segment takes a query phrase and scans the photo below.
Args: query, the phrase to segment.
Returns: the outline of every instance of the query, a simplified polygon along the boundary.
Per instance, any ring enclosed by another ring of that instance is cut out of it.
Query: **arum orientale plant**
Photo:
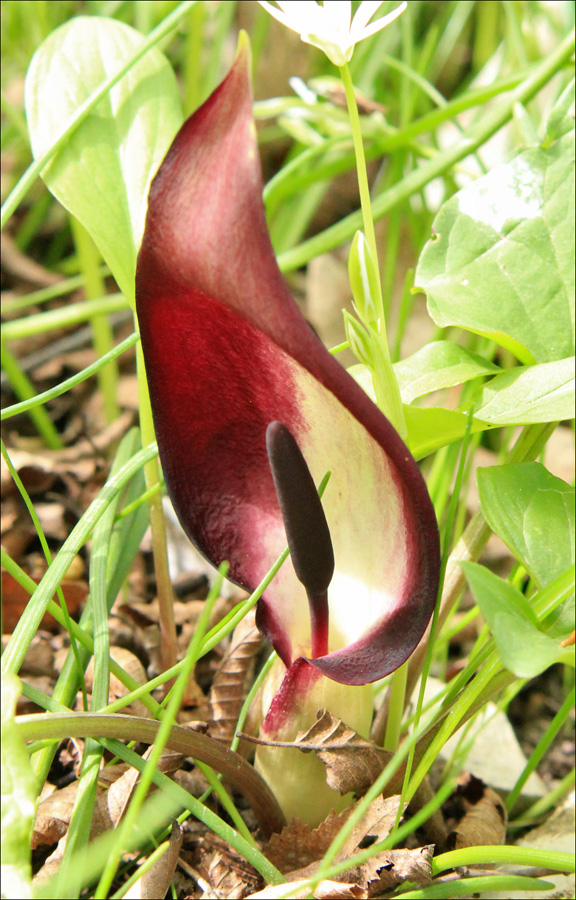
[[[257,625],[276,650],[280,661],[264,693],[272,700],[260,732],[264,739],[288,741],[313,723],[321,705],[366,736],[372,716],[371,684],[396,670],[409,657],[422,636],[434,608],[439,580],[439,539],[434,511],[417,465],[392,425],[321,343],[300,312],[279,271],[267,231],[249,77],[250,53],[243,39],[227,79],[183,125],[151,185],[145,232],[138,260],[136,283],[137,309],[162,466],[175,510],[190,540],[214,565],[228,559],[231,579],[250,591],[261,581],[288,541],[291,555],[258,603]],[[287,813],[311,821],[320,821],[339,798],[326,787],[321,763],[296,751],[264,746],[258,750],[257,763]],[[316,487],[327,472],[332,473],[320,505]]]

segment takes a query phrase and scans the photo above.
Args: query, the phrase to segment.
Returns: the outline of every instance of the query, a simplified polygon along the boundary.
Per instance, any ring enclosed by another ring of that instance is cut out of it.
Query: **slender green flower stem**
[[[478,510],[473,516],[449,557],[442,595],[442,602],[439,612],[438,628],[440,628],[453,608],[465,584],[465,577],[459,562],[478,560],[492,532],[484,518],[482,511]],[[520,462],[531,461],[537,458],[556,426],[556,422],[526,426],[508,456],[507,462]],[[429,640],[430,628],[426,633],[410,658],[408,674],[407,699],[411,696],[422,670],[425,661]],[[388,704],[386,698],[377,714],[371,733],[372,738],[377,744],[383,741]]]
[[[92,319],[96,315],[105,315],[129,308],[123,293],[113,293],[97,299],[76,303],[51,310],[26,316],[2,325],[2,335],[4,341],[29,337],[36,334],[73,326]]]
[[[432,661],[432,652],[438,627],[438,622],[453,530],[454,523],[462,482],[463,474],[469,446],[471,433],[472,416],[470,413],[466,433],[462,442],[460,457],[453,493],[450,504],[443,539],[440,579],[437,600],[430,627],[430,636],[427,647],[423,668],[414,724],[414,729],[418,730],[424,704],[425,687]],[[402,788],[402,802],[410,792],[410,780],[415,754],[415,746],[410,750],[406,765],[406,770]],[[409,662],[405,662],[406,671],[405,680],[406,684]],[[400,809],[395,827],[399,826],[401,813]]]
[[[183,80],[184,84],[184,115],[188,116],[199,107],[204,98],[203,92],[202,69],[202,54],[204,39],[204,26],[206,15],[206,4],[200,3],[191,8],[188,20],[188,26],[186,30]]]
[[[355,165],[355,153],[344,153],[351,139],[346,137],[332,139],[328,147],[323,143],[304,150],[288,163],[266,183],[264,190],[264,198],[270,213],[274,212],[283,198],[294,194],[319,180],[329,179],[352,169]],[[495,96],[515,87],[526,77],[525,73],[504,79],[493,85],[473,90],[397,130],[391,128],[383,134],[365,134],[366,139],[370,141],[365,150],[366,159],[374,159],[408,145],[419,135],[433,130],[462,112],[477,105],[484,105]],[[254,107],[256,119],[269,115],[264,105],[257,102]],[[286,108],[291,108],[294,104],[292,98],[287,101]]]
[[[26,309],[34,305],[38,305],[76,290],[84,286],[85,282],[84,275],[81,274],[61,281],[48,287],[37,290],[22,296],[7,299],[3,302],[2,307],[5,313],[10,313]],[[102,265],[99,269],[99,273],[103,276],[109,275],[110,271],[107,266]]]
[[[359,115],[350,70],[346,62],[340,69],[340,73],[345,90],[353,138],[357,167],[357,173],[364,230],[368,244],[375,266],[379,293],[378,302],[378,308],[382,309],[381,285],[378,261],[378,254],[372,212],[371,201]]]
[[[422,189],[435,178],[445,175],[455,164],[473,153],[512,118],[516,103],[524,104],[543,88],[562,67],[568,64],[574,51],[575,43],[573,31],[559,45],[535,70],[494,109],[487,112],[480,122],[473,125],[455,145],[408,174],[401,183],[395,185],[376,198],[371,206],[374,219],[380,219],[394,207]],[[352,238],[354,234],[362,225],[362,213],[357,211],[319,234],[279,256],[278,262],[284,273],[305,265],[313,258],[339,246]]]
[[[407,678],[408,664],[407,662],[393,673],[391,682],[389,698],[389,708],[383,745],[385,750],[395,752],[399,746],[405,702]]]
[[[406,436],[407,430],[398,382],[391,361],[386,328],[386,319],[383,300],[378,251],[376,240],[360,120],[351,76],[348,63],[339,68],[346,95],[354,146],[363,223],[369,251],[373,264],[370,268],[374,276],[372,288],[375,293],[371,298],[378,323],[378,335],[372,335],[373,356],[377,383],[384,385],[386,390],[385,413],[402,436]]]

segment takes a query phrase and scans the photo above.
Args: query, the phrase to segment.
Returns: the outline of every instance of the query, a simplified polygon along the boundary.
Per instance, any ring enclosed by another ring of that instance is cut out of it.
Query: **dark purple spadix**
[[[334,556],[331,538],[323,507],[308,466],[296,441],[287,427],[280,422],[274,421],[268,426],[266,434],[267,452],[286,532],[292,562],[297,578],[305,587],[309,603],[311,630],[311,655],[313,659],[327,654],[329,650],[329,613],[327,592],[334,573]]]
[[[321,594],[327,591],[334,572],[334,554],[328,525],[322,504],[308,466],[296,441],[287,427],[276,420],[268,426],[266,434],[267,452],[283,519],[292,561],[296,575],[309,594]]]

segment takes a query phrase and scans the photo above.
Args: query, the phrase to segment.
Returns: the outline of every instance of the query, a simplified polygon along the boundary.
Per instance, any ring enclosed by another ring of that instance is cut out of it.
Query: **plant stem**
[[[391,683],[390,690],[389,710],[386,725],[386,730],[384,740],[384,749],[393,752],[397,750],[399,744],[405,701],[408,667],[407,662],[394,672]]]
[[[454,606],[465,583],[465,576],[459,564],[462,561],[477,561],[482,553],[491,534],[491,530],[485,520],[482,511],[478,510],[473,516],[451,553],[447,564],[437,625],[438,632]],[[531,461],[537,458],[550,435],[556,427],[556,423],[546,423],[526,426],[508,456],[507,462],[520,462]],[[406,698],[410,698],[423,668],[430,634],[430,625],[420,643],[410,658],[407,683]],[[378,745],[383,741],[390,700],[386,697],[376,716],[371,733],[371,737]]]
[[[174,598],[169,570],[165,521],[160,492],[153,490],[161,479],[158,458],[153,458],[144,466],[144,474],[147,491],[151,492],[149,499],[150,511],[150,521],[157,593],[159,605],[161,645],[161,661],[164,669],[172,668],[177,663],[177,648],[174,612]],[[156,440],[142,350],[139,343],[136,350],[142,444],[146,446]]]
[[[403,438],[407,436],[407,430],[398,383],[391,361],[386,328],[386,318],[384,308],[378,255],[366,165],[360,121],[353,85],[348,65],[345,63],[340,72],[345,90],[355,151],[358,181],[364,230],[370,256],[373,264],[370,268],[374,276],[371,287],[375,294],[371,299],[378,323],[378,333],[373,335],[371,326],[367,324],[372,337],[374,369],[377,385],[385,385],[386,395],[384,412]]]
[[[120,311],[128,308],[127,301],[121,293],[114,293],[92,300],[69,305],[39,313],[24,316],[18,319],[3,324],[2,329],[3,338],[5,341],[28,337],[32,335],[62,328],[69,327],[93,318],[96,315],[102,315]]]
[[[353,138],[356,159],[358,183],[359,189],[364,230],[370,251],[375,265],[379,296],[379,308],[382,309],[382,296],[377,247],[372,212],[371,201],[359,115],[349,68],[346,63],[339,69],[345,90]],[[385,324],[383,328],[385,335]]]

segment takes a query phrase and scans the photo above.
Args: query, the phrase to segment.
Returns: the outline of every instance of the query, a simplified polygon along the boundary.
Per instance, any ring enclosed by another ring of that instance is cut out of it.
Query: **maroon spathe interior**
[[[136,290],[138,316],[160,454],[169,492],[187,535],[215,565],[228,558],[232,579],[252,590],[275,560],[261,558],[261,544],[249,531],[258,511],[279,527],[283,524],[266,451],[266,429],[277,419],[295,433],[316,426],[314,422],[305,422],[294,391],[294,360],[327,389],[355,417],[386,455],[405,515],[407,571],[403,592],[395,611],[367,635],[348,648],[311,661],[320,671],[345,684],[376,680],[402,663],[417,645],[433,610],[439,579],[439,539],[434,511],[418,466],[390,423],[315,336],[297,307],[280,274],[267,233],[259,162],[252,115],[248,50],[242,48],[228,76],[179,132],[151,187],[145,232],[138,260]],[[273,607],[273,585],[259,604],[257,623],[288,665],[291,661],[290,637],[280,629]],[[385,525],[386,509],[377,511]]]

